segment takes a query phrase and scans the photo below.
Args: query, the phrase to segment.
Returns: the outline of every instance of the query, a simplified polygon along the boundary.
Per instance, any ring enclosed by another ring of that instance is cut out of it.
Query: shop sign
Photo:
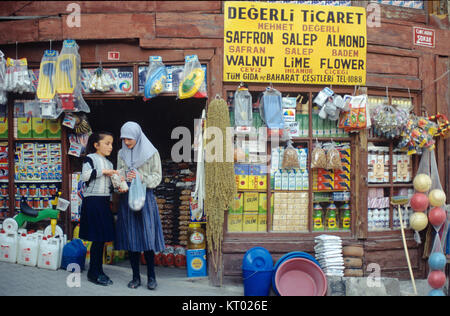
[[[113,51],[109,51],[107,55],[108,55],[108,61],[120,61],[120,52]]]
[[[367,44],[366,13],[363,7],[345,7],[276,3],[226,1],[224,19],[224,81],[239,82],[253,82],[303,84],[366,85],[366,58]]]
[[[414,37],[414,45],[427,47],[432,48],[436,47],[435,46],[435,30],[431,29],[428,29],[420,27],[413,27]]]

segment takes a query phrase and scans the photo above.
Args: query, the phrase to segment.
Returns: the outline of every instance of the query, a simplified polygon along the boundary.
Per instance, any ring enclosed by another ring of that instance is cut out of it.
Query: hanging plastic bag
[[[110,74],[105,71],[100,62],[100,66],[96,68],[94,72],[89,81],[89,91],[107,92],[114,88],[117,84],[116,80],[112,78]]]
[[[162,61],[162,56],[149,56],[149,67],[147,73],[144,91],[144,102],[158,95],[164,91],[168,75],[167,74],[167,70],[165,66]]]
[[[292,142],[290,139],[287,146],[284,151],[282,163],[282,169],[300,168],[298,154],[297,150],[292,146]]]
[[[327,151],[326,156],[327,165],[326,169],[331,170],[342,170],[342,166],[341,157],[339,151],[338,151],[333,143],[331,143],[327,145],[324,145],[324,149],[328,150]]]
[[[78,51],[79,47],[74,40],[64,40],[63,47],[59,56],[58,57],[56,67],[56,91],[58,95],[56,98],[59,106],[66,112],[84,112],[89,113],[90,111],[89,107],[83,98],[82,94],[81,75],[81,59]]]
[[[253,126],[252,96],[246,87],[240,86],[235,92],[233,104],[234,104],[235,122],[235,126]]]
[[[36,93],[38,99],[45,99],[50,100],[54,98],[56,93],[56,64],[58,56],[58,52],[55,50],[45,50],[40,64],[40,68],[38,85]]]
[[[260,113],[262,119],[269,129],[284,129],[284,121],[282,105],[282,98],[281,93],[277,90],[273,88],[269,87],[263,94],[261,98],[260,105]]]
[[[178,96],[179,99],[184,99],[193,97],[196,98],[206,98],[207,96],[205,80],[205,73],[201,66],[197,55],[189,55],[185,57],[185,64],[183,74],[183,78],[179,85]]]
[[[6,60],[4,59],[4,55],[2,51],[0,49],[0,104],[6,104],[7,102],[6,79]]]
[[[136,176],[132,181],[129,190],[128,203],[130,208],[134,211],[140,211],[144,206],[146,198],[146,190],[140,178],[140,176],[136,171]]]
[[[315,169],[319,168],[326,169],[327,167],[327,161],[326,154],[320,143],[316,142],[314,149],[313,148],[311,159],[312,159],[311,164],[311,168],[315,168]]]
[[[23,58],[15,60],[8,57],[6,64],[7,67],[6,72],[6,90],[10,92],[20,93],[29,92],[33,92],[34,87],[33,87],[31,79],[29,75],[27,63],[27,59]]]

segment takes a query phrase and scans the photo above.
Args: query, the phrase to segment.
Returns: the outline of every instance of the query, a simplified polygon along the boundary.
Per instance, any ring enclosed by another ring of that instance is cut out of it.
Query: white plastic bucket
[[[4,262],[15,263],[16,263],[17,257],[17,235],[15,234],[7,234],[1,231],[0,236],[0,261]]]
[[[17,263],[29,266],[37,266],[37,261],[39,246],[39,241],[37,235],[28,235],[25,237],[22,235],[20,242],[18,254]]]
[[[59,261],[60,253],[60,241],[54,238],[46,239],[48,238],[44,237],[41,242],[40,247],[37,265],[40,268],[48,269],[53,270],[57,270]]]

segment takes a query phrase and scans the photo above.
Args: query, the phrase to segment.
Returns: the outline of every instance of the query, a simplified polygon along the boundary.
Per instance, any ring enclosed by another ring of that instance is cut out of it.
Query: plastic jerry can
[[[37,235],[29,235],[25,236],[22,233],[22,237],[20,240],[20,245],[18,250],[18,254],[17,263],[29,266],[36,266],[37,262],[39,243]]]
[[[60,251],[60,243],[58,239],[52,238],[48,239],[44,237],[41,242],[38,259],[37,266],[41,268],[53,270],[57,270],[59,261]]]
[[[15,234],[6,234],[4,230],[3,229],[0,233],[0,261],[6,262],[15,263],[17,259],[17,235]]]

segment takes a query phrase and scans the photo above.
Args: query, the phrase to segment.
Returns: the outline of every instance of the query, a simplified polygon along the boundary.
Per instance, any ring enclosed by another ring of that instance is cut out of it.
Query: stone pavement
[[[207,278],[186,278],[186,269],[159,267],[155,267],[158,287],[154,292],[147,289],[146,267],[141,265],[141,278],[143,282],[142,286],[137,289],[130,289],[126,286],[131,279],[131,269],[127,260],[119,265],[104,265],[104,272],[114,281],[113,285],[105,287],[93,284],[87,280],[87,270],[83,271],[79,276],[60,269],[56,271],[42,269],[15,264],[0,262],[0,296],[116,296],[243,296],[243,285],[228,285],[221,287],[210,286]],[[80,287],[69,287],[66,281],[69,277],[69,285],[77,285],[79,280]]]

